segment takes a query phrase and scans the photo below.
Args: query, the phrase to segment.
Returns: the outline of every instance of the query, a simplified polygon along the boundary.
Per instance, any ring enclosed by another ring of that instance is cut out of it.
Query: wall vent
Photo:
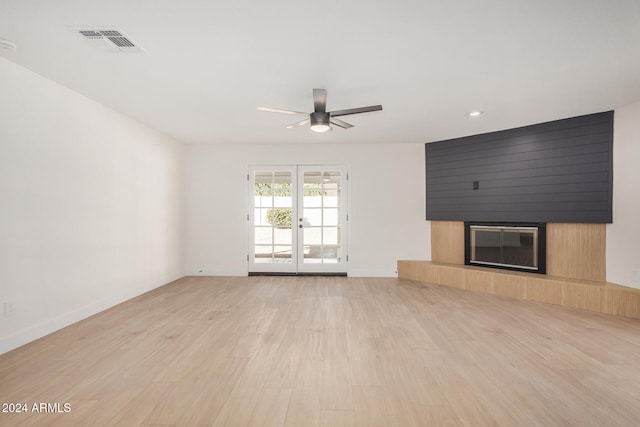
[[[100,28],[83,28],[81,29],[73,29],[81,36],[96,46],[103,49],[115,51],[130,52],[141,52],[144,50],[121,30],[112,28],[108,29]]]

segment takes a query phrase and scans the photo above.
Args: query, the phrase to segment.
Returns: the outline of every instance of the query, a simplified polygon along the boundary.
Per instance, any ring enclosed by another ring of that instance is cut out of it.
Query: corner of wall
[[[638,245],[638,236],[640,236],[640,201],[637,184],[640,180],[640,168],[638,168],[638,159],[640,159],[640,101],[617,109],[614,115],[614,141],[613,150],[614,154],[613,205],[613,223],[606,225],[606,271],[607,281],[614,283],[636,288],[640,288],[640,245]]]

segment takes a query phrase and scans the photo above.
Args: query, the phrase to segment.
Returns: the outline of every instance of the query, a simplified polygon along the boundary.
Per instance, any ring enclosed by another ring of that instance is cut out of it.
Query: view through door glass
[[[341,262],[342,258],[340,226],[341,228],[341,196],[342,176],[341,171],[304,171],[303,176],[303,201],[302,212],[303,240],[302,244],[303,250],[303,263],[308,264],[336,264]]]
[[[250,213],[248,217],[250,227],[249,240],[249,272],[258,273],[347,273],[346,250],[346,168],[335,166],[257,166],[250,169],[249,180],[249,193]]]
[[[256,171],[254,175],[253,197],[254,201],[254,264],[292,264],[293,248],[292,222],[293,198],[293,175],[291,171]]]

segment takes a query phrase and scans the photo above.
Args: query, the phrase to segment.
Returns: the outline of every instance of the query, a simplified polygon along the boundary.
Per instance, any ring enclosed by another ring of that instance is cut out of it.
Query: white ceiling
[[[640,0],[484,0],[433,1],[425,0],[336,1],[252,0],[134,0],[0,0],[0,37],[15,42],[18,51],[0,50],[1,56],[188,143],[308,143],[412,143],[433,141],[609,110],[640,100]],[[312,88],[327,88],[329,111],[382,103],[384,111],[341,117],[356,127],[317,135],[306,128],[284,129],[301,118],[257,111],[256,106],[312,111]],[[102,51],[74,34],[72,27],[119,27],[146,50],[142,53],[117,53]],[[465,113],[478,109],[485,114],[471,119]]]

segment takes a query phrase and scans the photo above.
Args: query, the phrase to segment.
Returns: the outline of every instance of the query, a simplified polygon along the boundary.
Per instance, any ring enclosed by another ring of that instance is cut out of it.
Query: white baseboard
[[[394,269],[351,269],[347,272],[349,277],[385,277],[389,278],[393,277],[397,277],[397,271]],[[229,270],[198,269],[191,269],[187,271],[187,276],[247,276],[247,271]]]
[[[108,297],[76,309],[59,315],[53,318],[31,326],[26,327],[0,339],[0,354],[3,354],[35,340],[50,334],[63,328],[94,315],[114,306],[185,276],[183,272],[172,275],[145,285],[130,289],[126,292]]]
[[[247,271],[229,270],[204,269],[203,269],[190,269],[186,271],[188,276],[247,276]]]
[[[397,271],[394,269],[351,269],[347,272],[349,277],[384,277],[386,278],[397,277]]]

